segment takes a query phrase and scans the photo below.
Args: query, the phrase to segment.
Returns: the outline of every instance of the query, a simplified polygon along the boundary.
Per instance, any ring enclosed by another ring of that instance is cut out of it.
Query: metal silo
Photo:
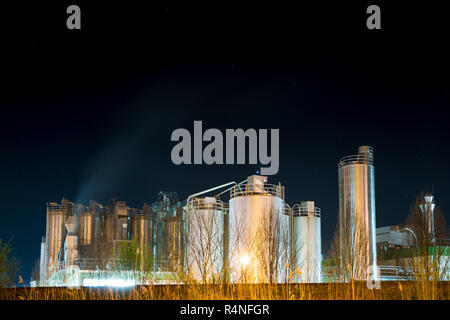
[[[96,211],[94,206],[92,208],[92,201],[88,211],[79,213],[78,215],[80,223],[80,228],[79,235],[80,245],[85,246],[95,245],[97,241],[98,236],[98,232],[99,216]]]
[[[152,216],[148,213],[134,212],[131,217],[131,238],[136,240],[138,247],[144,249],[145,252],[152,253],[153,243],[152,234],[153,236],[152,225]]]
[[[369,146],[361,146],[358,150],[358,154],[341,158],[338,165],[339,181],[339,225],[341,268],[345,275],[345,279],[351,278],[361,280],[375,279],[376,275],[375,269],[377,264],[376,247],[375,200],[375,187],[373,157],[373,149]],[[350,272],[345,274],[345,270],[350,270]]]
[[[281,222],[284,209],[284,188],[280,185],[273,185],[265,184],[267,177],[254,175],[247,178],[247,183],[237,185],[230,190],[229,215],[229,257],[230,277],[232,281],[252,283],[271,282],[279,281],[280,271],[282,267],[281,250]]]
[[[155,263],[156,269],[161,270],[165,270],[166,260],[166,234],[165,236],[166,228],[166,212],[162,211],[157,208],[153,217],[153,252],[155,259]]]
[[[47,277],[50,277],[52,272],[54,271],[59,261],[58,256],[64,247],[64,243],[67,232],[65,224],[69,216],[72,215],[73,204],[66,199],[62,199],[61,204],[52,202],[47,204],[46,246],[47,248],[46,252],[47,258],[47,268],[51,270],[51,272],[47,273]]]
[[[103,217],[102,230],[103,228],[103,241],[107,243],[111,243],[115,240],[116,226],[118,222],[117,221],[117,216],[115,215],[114,214],[112,210],[107,210],[106,214]]]
[[[223,262],[224,240],[224,216],[226,208],[223,202],[213,197],[205,197],[203,198],[191,198],[187,204],[186,223],[186,249],[187,255],[186,260],[187,270],[192,277],[196,280],[205,282],[215,280],[222,271]]]
[[[165,266],[166,270],[171,271],[177,271],[182,266],[184,259],[185,242],[184,223],[184,210],[180,207],[176,209],[176,215],[166,216],[165,227],[165,259],[166,261]]]
[[[293,206],[292,210],[293,212],[292,216],[291,257],[292,270],[295,270],[294,276],[294,280],[300,282],[317,283],[321,282],[321,267],[322,263],[321,240],[321,216],[320,209],[314,206],[314,201],[305,201]]]

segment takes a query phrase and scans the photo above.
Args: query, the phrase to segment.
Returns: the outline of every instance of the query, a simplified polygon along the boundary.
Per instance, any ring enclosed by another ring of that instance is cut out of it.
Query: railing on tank
[[[234,187],[230,190],[230,198],[233,198],[241,196],[254,195],[269,195],[278,197],[284,199],[284,186],[268,184],[260,185],[246,184],[242,184]]]
[[[296,205],[292,207],[293,216],[310,216],[321,217],[321,209],[317,207],[314,207],[314,210],[311,210],[307,207],[302,207],[298,205]]]
[[[145,210],[133,208],[130,208],[129,212],[131,216],[143,216],[150,215],[150,213],[146,212],[143,211]]]
[[[357,155],[353,155],[344,157],[340,159],[339,164],[338,163],[339,168],[345,165],[352,164],[364,164],[373,165],[373,156],[366,154],[359,154]]]
[[[287,216],[291,216],[293,211],[292,210],[291,206],[289,204],[285,203],[284,202],[283,209],[283,214]]]
[[[61,211],[63,210],[63,206],[57,203],[48,203],[47,206],[47,210],[52,211]]]
[[[188,210],[207,210],[224,211],[228,209],[228,206],[220,200],[217,200],[217,199],[213,202],[211,202],[205,201],[205,198],[191,198],[188,203],[187,206]]]

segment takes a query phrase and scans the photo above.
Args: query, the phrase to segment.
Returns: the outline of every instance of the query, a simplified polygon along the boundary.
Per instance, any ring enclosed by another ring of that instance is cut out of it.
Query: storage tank
[[[169,271],[179,271],[179,268],[181,268],[184,261],[185,240],[184,223],[184,214],[183,209],[180,207],[175,210],[175,215],[171,215],[166,217],[165,226],[165,261],[165,269]]]
[[[104,216],[103,217],[102,229],[103,233],[103,242],[111,243],[115,240],[116,226],[118,222],[117,221],[117,217],[112,210],[108,210]]]
[[[230,276],[231,281],[238,282],[254,283],[275,282],[280,281],[280,275],[282,266],[281,249],[281,223],[284,210],[284,186],[265,184],[267,177],[254,175],[247,178],[247,184],[239,184],[230,190],[229,215],[229,237],[230,241],[229,252]]]
[[[168,213],[157,208],[153,217],[152,225],[153,227],[153,252],[155,259],[155,266],[157,270],[165,270],[166,262],[167,259],[166,256],[167,247],[166,242],[166,216]]]
[[[143,213],[135,212],[131,217],[131,238],[136,240],[138,247],[142,248],[148,253],[152,253],[153,243],[152,234],[153,236],[152,225],[152,216],[148,213]]]
[[[80,245],[85,246],[89,245],[93,245],[96,243],[98,235],[98,222],[99,218],[96,212],[89,211],[84,213],[79,214],[80,228],[79,235]]]
[[[58,263],[58,255],[63,248],[65,239],[67,232],[65,224],[69,216],[72,215],[73,204],[66,199],[62,199],[61,204],[51,202],[47,204],[47,220],[46,231],[47,263],[47,268],[52,270],[53,273]],[[47,277],[51,277],[51,272],[47,273]]]
[[[321,252],[321,213],[319,208],[315,207],[314,201],[305,201],[292,207],[292,236],[291,261],[293,273],[293,279],[295,282],[312,283],[321,283],[322,250]]]
[[[187,204],[186,223],[186,250],[187,254],[186,261],[187,270],[190,276],[197,281],[208,282],[218,279],[222,271],[223,264],[224,242],[224,223],[225,207],[223,202],[213,197],[204,197],[202,198],[191,198]]]
[[[292,275],[291,251],[292,245],[291,237],[292,231],[292,209],[288,204],[284,203],[284,208],[282,216],[281,225],[280,241],[281,251],[281,272],[279,276],[279,281],[284,283],[289,282]]]
[[[376,249],[375,197],[375,185],[373,159],[373,148],[369,146],[361,146],[358,150],[358,154],[341,158],[338,165],[339,181],[339,225],[341,268],[346,279],[352,278],[359,280],[377,280],[375,270],[377,262]],[[350,269],[350,273],[345,272]]]

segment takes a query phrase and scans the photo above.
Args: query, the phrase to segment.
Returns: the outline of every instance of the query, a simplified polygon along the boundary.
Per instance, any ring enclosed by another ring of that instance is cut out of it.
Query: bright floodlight
[[[248,255],[242,255],[239,260],[241,265],[244,267],[245,267],[249,264],[251,259],[250,258]]]
[[[83,282],[83,286],[100,287],[124,287],[135,286],[136,284],[134,280],[130,279],[84,279]]]

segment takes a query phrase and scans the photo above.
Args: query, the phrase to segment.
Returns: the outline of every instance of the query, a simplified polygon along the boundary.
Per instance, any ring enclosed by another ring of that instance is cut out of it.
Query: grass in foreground
[[[431,282],[425,286],[416,282],[382,282],[380,290],[369,290],[364,282],[354,282],[349,283],[297,284],[239,284],[217,285],[165,285],[139,286],[128,288],[76,288],[56,287],[34,288],[12,288],[0,289],[0,300],[230,300],[250,300],[254,299],[269,300],[450,300],[450,282]]]

